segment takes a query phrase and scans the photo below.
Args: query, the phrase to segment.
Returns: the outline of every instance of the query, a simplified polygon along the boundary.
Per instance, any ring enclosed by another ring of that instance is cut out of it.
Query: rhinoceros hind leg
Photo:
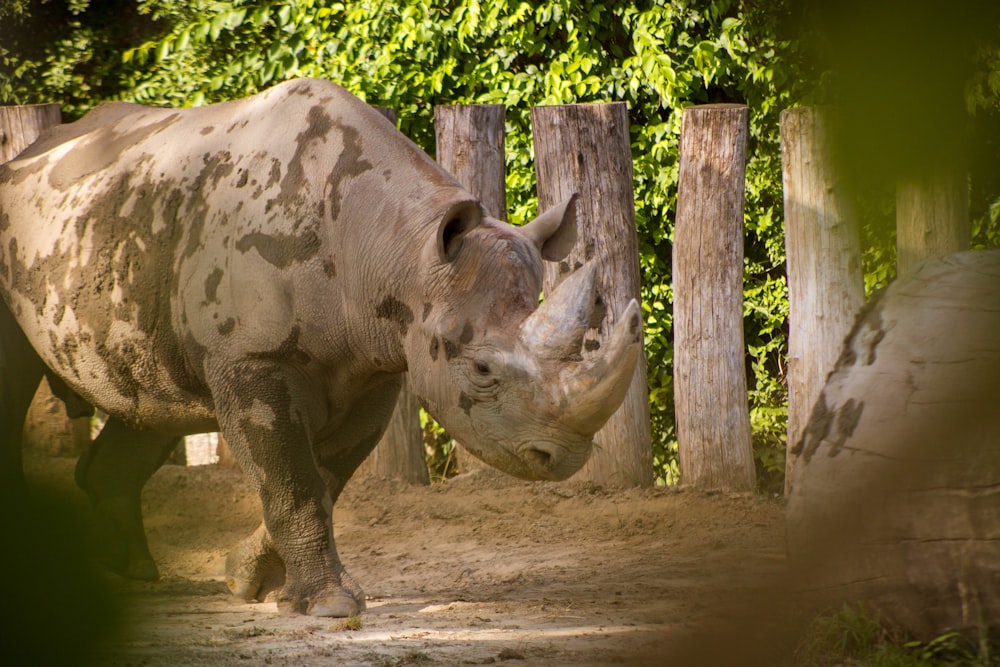
[[[143,485],[169,456],[179,441],[178,437],[134,429],[114,418],[110,418],[95,441],[78,462],[75,475],[77,483],[89,496],[93,509],[98,560],[110,570],[128,578],[143,580],[155,580],[159,578],[158,570],[148,548],[142,520],[140,498]]]
[[[285,581],[285,568],[282,560],[273,546],[265,525],[261,523],[257,530],[250,536],[235,546],[228,555],[226,565],[226,583],[234,595],[246,601],[264,601],[274,592],[281,589]]]
[[[23,476],[21,438],[24,419],[45,369],[42,363],[4,303],[0,299],[0,482],[4,491],[10,494],[10,498],[23,502],[27,502],[27,489]]]

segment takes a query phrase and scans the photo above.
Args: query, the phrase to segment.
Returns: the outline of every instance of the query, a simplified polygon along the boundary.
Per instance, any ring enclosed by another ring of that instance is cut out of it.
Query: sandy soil
[[[739,640],[718,624],[729,618],[730,627],[743,623],[732,600],[768,594],[760,588],[781,576],[784,565],[782,505],[777,501],[746,495],[704,494],[685,490],[609,491],[584,483],[525,483],[485,470],[425,488],[378,480],[353,480],[335,509],[335,529],[342,561],[368,593],[368,610],[360,618],[360,629],[348,629],[343,621],[280,614],[273,603],[245,604],[229,596],[222,573],[228,548],[258,525],[259,506],[238,472],[213,466],[166,466],[148,483],[143,500],[150,546],[163,576],[156,584],[113,580],[130,622],[105,649],[100,663],[114,666],[221,665],[356,665],[375,666],[440,664],[579,665],[664,664],[673,649],[695,638],[722,644]],[[36,456],[28,459],[29,476],[71,484],[73,461]]]

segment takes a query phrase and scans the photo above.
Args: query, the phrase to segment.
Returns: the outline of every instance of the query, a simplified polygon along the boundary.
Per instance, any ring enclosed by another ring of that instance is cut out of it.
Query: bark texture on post
[[[587,331],[583,352],[598,348],[632,299],[641,299],[632,163],[627,107],[624,103],[570,105],[533,108],[531,113],[536,165],[539,210],[543,211],[576,193],[580,195],[576,205],[578,239],[572,253],[557,265],[549,263],[545,267],[544,294],[550,294],[562,279],[587,261],[595,260],[599,267],[597,290],[606,312],[598,328]],[[594,438],[597,446],[588,462],[574,478],[622,487],[651,486],[653,481],[648,386],[645,354],[640,356],[633,379],[622,405]]]
[[[357,472],[357,476],[398,479],[409,483],[426,485],[430,483],[424,451],[423,436],[419,421],[419,402],[409,389],[405,374],[394,412],[380,441],[359,468]],[[375,106],[374,108],[394,124],[396,123],[396,110]]]
[[[506,221],[505,158],[505,106],[500,104],[487,105],[451,105],[434,107],[437,162],[451,174],[482,203],[488,214],[502,221]],[[461,473],[488,468],[486,464],[459,445],[455,450],[457,469]]]
[[[408,388],[405,374],[403,384],[394,412],[380,441],[363,463],[358,472],[359,476],[396,479],[410,483],[426,485],[430,483],[426,460],[424,455],[423,438],[419,420],[419,402]]]
[[[1000,426],[1000,250],[955,253],[923,264],[910,275],[893,282],[869,307],[854,329],[816,405],[804,437],[797,446],[787,510],[788,559],[804,590],[823,596],[822,604],[865,601],[919,639],[928,640],[955,629],[977,634],[1000,625]]]
[[[743,227],[748,109],[741,105],[708,105],[689,107],[683,111],[677,208],[673,252],[674,314],[674,374],[675,408],[681,482],[707,489],[752,490],[755,482],[745,371],[745,347],[743,333]]]
[[[964,168],[957,166],[960,162],[956,161],[952,168],[943,167],[938,171],[904,179],[897,184],[896,202],[897,212],[897,276],[902,277],[909,274],[924,260],[970,249],[971,228],[968,209],[968,178]]]
[[[502,221],[507,220],[505,180],[506,170],[504,141],[505,137],[505,106],[500,104],[485,105],[466,105],[436,106],[434,112],[437,162],[450,173],[468,190],[479,199],[489,214]]]
[[[59,105],[52,104],[0,107],[0,163],[6,162],[12,159],[37,139],[42,130],[61,123],[61,113]]]
[[[68,419],[62,402],[52,394],[47,381],[41,382],[26,416],[23,436],[24,444],[41,448],[53,455],[75,456],[83,452],[90,443],[90,418]],[[14,158],[36,140],[44,129],[61,123],[61,112],[58,104],[42,104],[36,105],[0,107],[0,164]]]
[[[794,459],[791,450],[801,437],[813,406],[837,360],[844,342],[864,301],[864,281],[861,267],[858,229],[845,193],[832,165],[830,152],[832,115],[828,109],[803,107],[782,111],[780,124],[781,136],[787,270],[790,315],[788,384],[789,390],[785,489],[788,493]]]

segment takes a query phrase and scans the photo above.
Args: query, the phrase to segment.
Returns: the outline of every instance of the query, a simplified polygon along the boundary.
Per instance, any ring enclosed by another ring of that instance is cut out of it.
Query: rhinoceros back
[[[75,391],[99,407],[134,424],[180,432],[203,430],[213,425],[212,401],[199,364],[204,353],[254,304],[228,291],[232,257],[250,255],[268,269],[297,260],[279,245],[258,243],[261,238],[319,239],[314,228],[334,215],[329,169],[309,168],[317,153],[303,154],[303,147],[324,144],[329,117],[313,98],[318,89],[327,105],[364,105],[335,85],[309,82],[279,87],[245,100],[186,110],[151,108],[123,103],[105,104],[76,123],[54,128],[14,160],[0,167],[0,292],[39,354]],[[289,246],[306,254],[315,250],[292,242]],[[312,183],[320,172],[327,183]]]

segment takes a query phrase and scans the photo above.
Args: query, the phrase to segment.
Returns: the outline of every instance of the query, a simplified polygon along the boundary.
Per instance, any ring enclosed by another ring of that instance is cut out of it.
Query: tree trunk
[[[956,160],[952,166],[943,166],[936,172],[923,174],[902,180],[897,185],[896,203],[897,209],[897,275],[902,276],[909,274],[924,260],[966,250],[970,247],[970,223],[968,209],[968,181],[965,169],[959,166],[960,162]]]
[[[627,109],[624,103],[534,107],[531,112],[538,188],[539,209],[543,211],[576,193],[580,195],[576,205],[578,240],[571,254],[557,265],[549,263],[545,267],[544,294],[551,294],[560,281],[585,262],[595,260],[599,267],[597,294],[606,311],[598,328],[592,329],[586,334],[584,356],[601,344],[632,299],[641,300],[637,233],[635,225],[632,161]],[[651,486],[653,482],[649,403],[645,356],[641,354],[632,381],[623,403],[594,438],[598,446],[576,478],[621,487]]]
[[[410,390],[405,375],[404,376],[397,403],[385,432],[380,441],[358,469],[357,475],[363,477],[388,478],[397,479],[414,484],[428,485],[430,482],[424,450],[423,437],[419,421],[419,403]],[[383,107],[373,107],[394,124],[396,123],[396,111]]]
[[[790,451],[801,437],[815,401],[834,366],[858,312],[864,303],[864,281],[861,268],[858,229],[848,201],[830,160],[830,113],[823,109],[803,107],[784,111],[781,115],[781,133],[789,310],[788,417],[785,489],[787,495],[794,458]]]
[[[505,136],[505,106],[500,104],[485,105],[455,105],[434,107],[437,162],[481,201],[487,212],[492,216],[503,221],[507,220],[505,178],[506,169],[504,144]]]
[[[430,483],[423,445],[423,438],[419,417],[419,403],[408,388],[404,374],[403,386],[392,417],[379,443],[364,462],[360,471],[361,475],[370,477],[396,479],[414,484],[426,485]]]
[[[974,632],[1000,626],[1000,410],[1000,250],[959,253],[925,263],[909,276],[895,281],[869,308],[855,327],[815,407],[804,436],[793,453],[797,457],[788,504],[788,551],[802,586],[822,596],[821,603],[864,600],[920,639],[931,639],[953,628]]]
[[[748,111],[743,105],[706,105],[686,108],[683,113],[677,207],[673,253],[674,312],[674,375],[675,407],[681,481],[692,486],[742,491],[754,489],[755,477],[746,386],[745,348],[743,334],[743,219]]]
[[[505,161],[504,137],[505,107],[499,104],[489,105],[455,105],[434,107],[437,162],[451,174],[482,203],[488,213],[499,220],[506,220]],[[462,473],[487,468],[486,464],[460,445],[455,450],[457,469]]]
[[[47,382],[43,381],[40,385],[26,416],[23,440],[25,445],[39,447],[54,455],[76,456],[84,451],[90,443],[90,418],[70,419],[66,416],[62,401],[52,395]],[[36,140],[44,129],[61,123],[61,112],[58,104],[43,104],[37,105],[0,107],[0,164],[14,158]]]

